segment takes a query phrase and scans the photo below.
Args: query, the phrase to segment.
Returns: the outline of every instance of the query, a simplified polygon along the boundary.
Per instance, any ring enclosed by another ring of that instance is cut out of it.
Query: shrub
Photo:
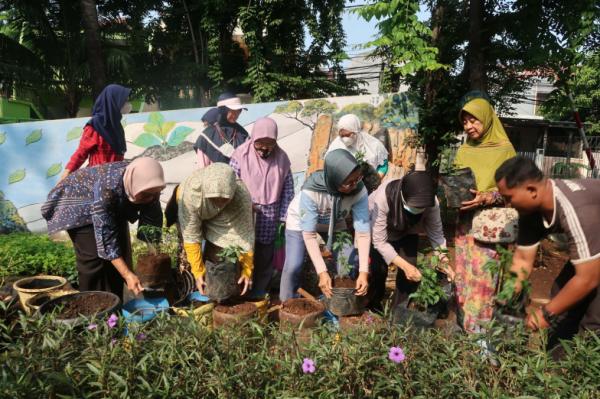
[[[521,330],[507,335],[494,327],[487,338],[496,344],[498,368],[481,356],[480,336],[455,335],[448,337],[436,330],[414,330],[409,327],[388,326],[382,331],[365,330],[339,335],[325,327],[315,329],[312,341],[299,346],[293,332],[252,323],[241,328],[209,330],[192,319],[170,317],[164,315],[141,327],[130,327],[127,338],[116,333],[123,325],[110,330],[105,320],[95,321],[97,329],[75,328],[53,324],[49,317],[33,319],[22,316],[12,325],[0,320],[0,397],[53,397],[122,398],[129,397],[208,398],[319,397],[323,398],[396,397],[460,398],[491,397],[534,397],[555,398],[568,397],[595,398],[599,390],[600,338],[594,335],[576,340],[566,345],[566,357],[557,363],[544,351],[529,342],[529,336]],[[315,364],[314,373],[303,373],[304,358]],[[404,357],[391,360],[390,348],[403,350]]]
[[[14,234],[0,235],[0,278],[9,276],[45,274],[65,276],[69,281],[74,282],[77,280],[77,274],[74,251],[70,243],[56,242],[52,241],[47,235],[40,235],[28,233],[12,233]]]

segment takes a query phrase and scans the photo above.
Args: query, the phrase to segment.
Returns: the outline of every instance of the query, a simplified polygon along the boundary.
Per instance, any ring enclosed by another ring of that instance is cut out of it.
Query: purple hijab
[[[126,145],[124,129],[121,124],[121,117],[122,119],[121,109],[127,100],[131,91],[131,89],[115,84],[110,84],[104,88],[97,98],[92,109],[92,118],[86,123],[93,126],[94,130],[103,137],[117,154],[124,155],[126,151]]]
[[[254,142],[259,139],[266,138],[277,139],[278,135],[278,130],[276,122],[270,118],[260,118],[255,122],[250,139],[238,147],[231,157],[239,164],[241,179],[246,185],[251,195],[253,203],[263,205],[269,205],[279,201],[283,187],[285,179],[290,170],[291,163],[287,154],[278,146],[275,147],[269,157],[265,159],[261,158],[254,148]]]

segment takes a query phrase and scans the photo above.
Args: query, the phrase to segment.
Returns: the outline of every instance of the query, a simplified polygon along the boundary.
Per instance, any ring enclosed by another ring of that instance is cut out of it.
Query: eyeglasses
[[[354,187],[360,182],[363,180],[363,175],[359,175],[357,178],[352,181],[345,183],[344,183],[339,187],[342,189],[350,189]]]

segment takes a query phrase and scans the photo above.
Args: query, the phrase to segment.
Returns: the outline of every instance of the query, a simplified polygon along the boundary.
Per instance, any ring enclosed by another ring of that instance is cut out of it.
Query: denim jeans
[[[300,276],[306,253],[306,249],[303,238],[302,231],[294,231],[286,229],[285,234],[286,243],[285,245],[286,255],[284,267],[282,273],[280,284],[280,291],[279,296],[282,301],[299,296],[295,293],[301,285]],[[351,253],[347,255],[349,260],[349,264],[353,266],[353,270],[350,275],[355,277],[357,273],[358,256],[356,250],[352,249]],[[337,253],[334,252],[334,257],[337,257]]]

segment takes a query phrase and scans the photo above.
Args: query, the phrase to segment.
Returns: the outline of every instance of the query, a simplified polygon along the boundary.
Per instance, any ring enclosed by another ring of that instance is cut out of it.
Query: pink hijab
[[[253,203],[263,205],[273,204],[279,200],[285,179],[290,170],[291,164],[288,156],[277,144],[268,158],[264,159],[259,156],[254,147],[254,142],[259,139],[266,138],[277,139],[278,135],[278,130],[276,122],[273,119],[265,117],[257,120],[253,127],[251,138],[236,149],[231,158],[237,162],[240,168],[241,179],[246,185],[251,195]]]
[[[165,188],[166,186],[163,169],[159,162],[149,157],[141,157],[133,160],[126,168],[123,178],[124,188],[129,200],[133,202],[135,200],[135,196],[141,192],[149,189],[161,187]]]

